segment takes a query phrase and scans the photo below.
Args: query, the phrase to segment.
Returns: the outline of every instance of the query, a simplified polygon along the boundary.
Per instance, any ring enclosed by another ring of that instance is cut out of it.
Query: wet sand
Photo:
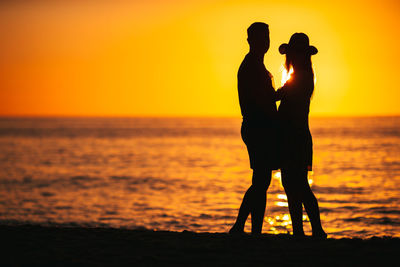
[[[204,233],[117,229],[109,228],[91,228],[26,225],[12,226],[2,225],[0,229],[1,240],[5,247],[1,250],[2,254],[0,264],[4,266],[38,265],[57,266],[105,266],[118,266],[122,265],[139,266],[248,266],[252,265],[275,266],[303,266],[307,265],[328,266],[354,266],[361,265],[365,266],[389,264],[393,262],[398,264],[400,253],[400,238],[396,238],[342,239],[314,240],[310,238],[296,239],[288,235],[263,235],[256,237],[249,235],[229,235],[225,233]]]

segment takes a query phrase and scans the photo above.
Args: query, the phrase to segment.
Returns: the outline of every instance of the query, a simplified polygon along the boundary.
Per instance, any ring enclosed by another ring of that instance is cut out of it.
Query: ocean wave
[[[387,214],[400,215],[400,209],[394,209],[386,207],[372,207],[368,209],[370,210],[369,211],[373,213]]]
[[[346,194],[344,195],[352,194],[350,195],[357,194],[364,194],[366,190],[366,188],[364,187],[350,187],[342,186],[338,187],[324,186],[319,186],[314,184],[312,188],[315,192],[323,194],[339,194],[337,195]]]
[[[154,190],[161,190],[171,186],[179,182],[179,179],[165,179],[154,177],[117,176],[100,177],[85,175],[76,175],[68,177],[67,176],[49,179],[50,178],[39,178],[28,176],[21,179],[4,178],[0,179],[0,185],[11,186],[15,188],[26,188],[32,189],[36,188],[41,189],[51,188],[55,190],[60,188],[73,190],[77,189],[91,189],[101,187],[107,188],[116,185],[125,184],[127,189],[133,190],[137,189],[141,186],[146,186],[150,187]],[[53,192],[48,191],[42,191],[42,196],[52,196]]]
[[[210,128],[205,127],[201,128],[133,128],[129,129],[123,128],[76,128],[78,129],[70,128],[0,128],[0,136],[5,137],[20,137],[43,138],[55,137],[60,138],[123,138],[144,137],[148,138],[155,137],[184,137],[189,136],[194,137],[209,136],[240,137],[240,127],[234,128]]]
[[[152,229],[141,225],[136,225],[130,220],[125,220],[130,222],[129,226],[124,225],[119,227],[112,224],[101,222],[61,222],[46,221],[44,222],[34,222],[27,220],[0,219],[0,226],[18,226],[33,227],[40,226],[44,227],[67,228],[105,228],[126,229],[133,230],[148,231],[152,231]]]
[[[347,218],[343,219],[344,221],[351,222],[364,223],[362,224],[369,225],[373,224],[376,225],[385,225],[400,226],[400,219],[394,218],[390,218],[385,216],[385,217],[374,218],[372,217],[359,217]]]

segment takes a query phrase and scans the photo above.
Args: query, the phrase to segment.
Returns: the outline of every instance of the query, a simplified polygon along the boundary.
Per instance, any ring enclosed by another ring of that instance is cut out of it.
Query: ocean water
[[[0,118],[0,224],[18,224],[23,223],[58,224],[89,227],[96,226],[122,227],[131,229],[142,228],[160,230],[208,232],[227,232],[234,221],[244,193],[252,181],[246,148],[240,138],[240,118]],[[323,226],[330,236],[337,238],[343,237],[400,236],[400,117],[367,117],[363,118],[311,118],[310,125],[314,143],[314,169],[309,174],[309,180],[319,202]],[[275,171],[268,193],[267,207],[263,233],[286,233],[292,231],[286,198],[280,182],[280,173]],[[311,234],[308,219],[304,216],[306,233]],[[245,230],[250,232],[249,223]]]

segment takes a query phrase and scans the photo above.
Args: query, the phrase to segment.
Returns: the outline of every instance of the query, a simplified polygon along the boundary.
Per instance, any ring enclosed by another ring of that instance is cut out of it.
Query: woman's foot
[[[322,229],[318,231],[313,232],[315,231],[313,231],[312,236],[313,239],[322,240],[323,240],[327,239],[327,235]]]
[[[294,230],[293,231],[293,236],[300,237],[304,237],[305,235],[304,231],[301,227],[300,229]]]
[[[243,234],[244,232],[244,228],[239,226],[235,223],[229,231],[229,234]]]
[[[305,239],[306,237],[305,233],[303,232],[305,231],[299,231],[297,232],[293,232],[293,235],[292,235],[294,239],[299,240]]]

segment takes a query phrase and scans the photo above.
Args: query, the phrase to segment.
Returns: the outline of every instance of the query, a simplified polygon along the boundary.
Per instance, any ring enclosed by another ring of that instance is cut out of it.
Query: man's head
[[[247,30],[247,34],[248,36],[247,40],[250,46],[250,50],[257,53],[266,53],[268,50],[270,45],[269,32],[269,28],[267,24],[260,22],[256,22],[252,24],[251,24],[249,28]]]

